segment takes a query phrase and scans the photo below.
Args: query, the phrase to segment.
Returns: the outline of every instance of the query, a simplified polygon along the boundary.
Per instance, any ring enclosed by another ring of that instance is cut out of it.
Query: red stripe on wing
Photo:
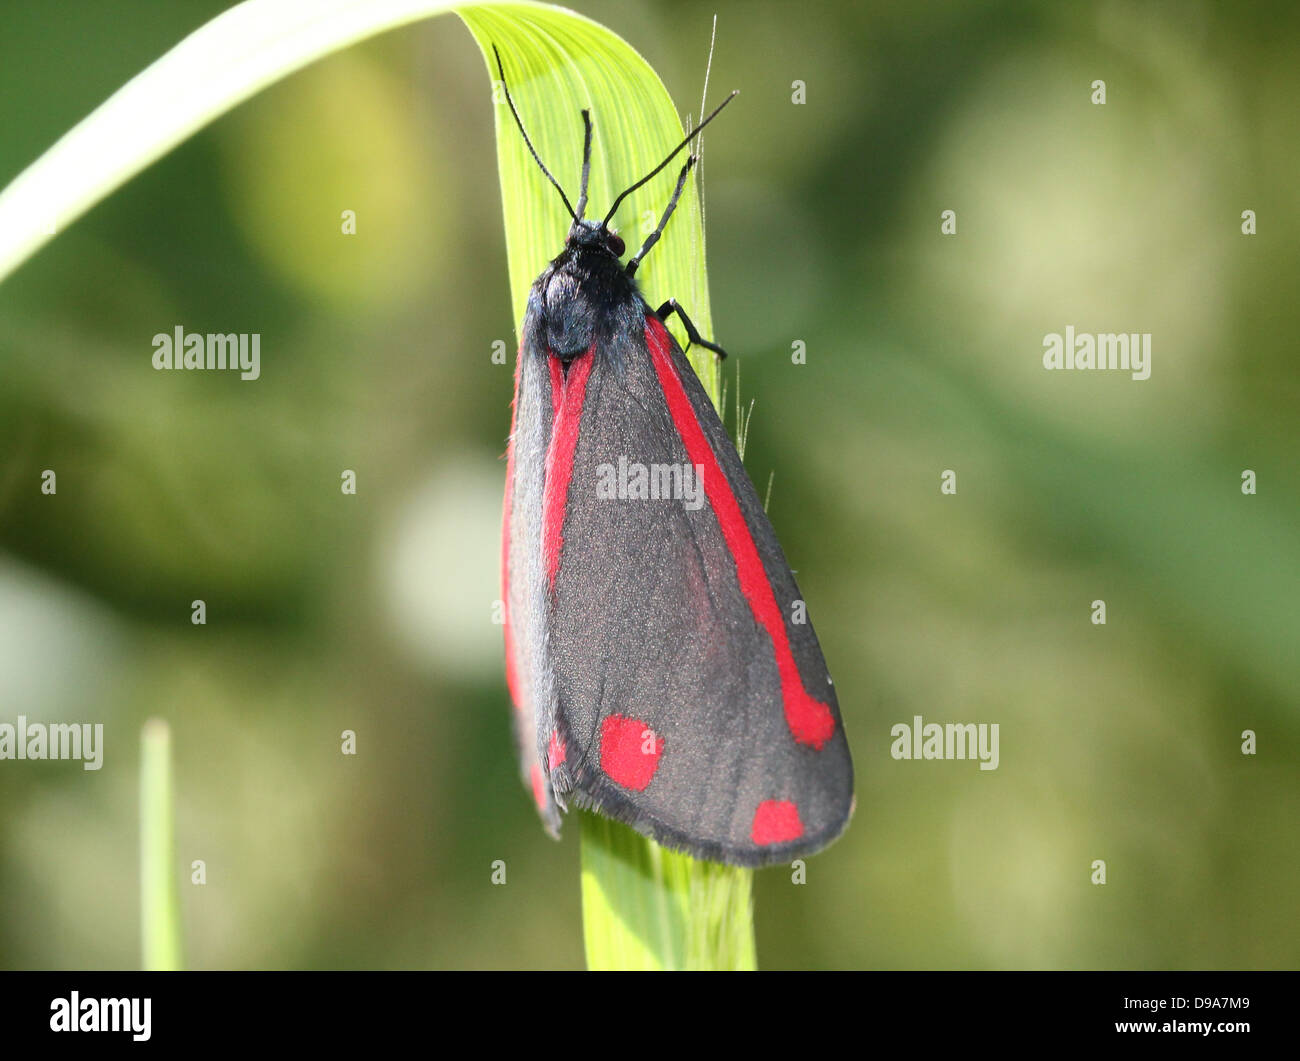
[[[833,735],[835,723],[829,707],[807,694],[791,650],[784,621],[762,561],[739,504],[691,405],[672,359],[668,332],[656,316],[646,315],[646,336],[650,354],[673,420],[685,446],[690,463],[704,468],[705,490],[737,569],[740,587],[756,622],[769,633],[780,678],[785,718],[795,740],[820,750]]]
[[[555,416],[546,459],[543,511],[543,556],[548,582],[553,588],[558,568],[563,541],[563,525],[576,448],[578,440],[586,388],[593,361],[595,344],[587,352],[573,359],[566,373],[561,372],[557,358],[551,358],[552,392]]]

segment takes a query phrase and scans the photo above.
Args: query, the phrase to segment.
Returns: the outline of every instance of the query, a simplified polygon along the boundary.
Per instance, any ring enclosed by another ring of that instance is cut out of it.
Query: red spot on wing
[[[615,782],[629,789],[641,792],[648,786],[656,771],[664,748],[664,741],[641,720],[612,713],[603,720],[601,730],[600,761],[603,772]]]
[[[672,359],[668,333],[658,318],[647,314],[646,336],[651,356],[672,417],[692,464],[703,466],[705,491],[736,565],[740,587],[754,617],[771,638],[781,684],[785,718],[795,740],[820,750],[834,733],[834,718],[828,706],[807,695],[791,650],[783,618],[745,517],[694,411]]]
[[[543,555],[548,581],[553,586],[558,568],[563,541],[563,525],[587,383],[594,357],[594,344],[587,352],[574,358],[566,374],[562,374],[557,358],[550,358],[553,400],[555,415],[546,460],[543,512]]]
[[[804,830],[795,802],[779,800],[767,800],[760,803],[756,809],[751,828],[751,838],[756,845],[769,845],[791,841],[803,836]]]
[[[548,747],[548,770],[553,771],[566,760],[566,745],[559,737],[557,730],[553,730]]]

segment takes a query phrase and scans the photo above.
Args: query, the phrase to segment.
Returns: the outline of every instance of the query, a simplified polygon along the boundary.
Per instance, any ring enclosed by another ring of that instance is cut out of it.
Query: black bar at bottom
[[[716,1042],[729,1053],[750,1040],[769,1051],[784,1041],[804,1050],[828,1048],[827,1032],[864,1056],[886,1045],[990,1047],[1132,1041],[1143,1044],[1283,1045],[1297,1041],[1296,997],[1300,976],[1293,972],[1006,972],[760,973],[756,975],[427,972],[197,972],[154,974],[133,972],[0,972],[0,1026],[5,1047],[76,1045],[94,1050],[110,1039],[132,1048],[275,1046],[366,1047],[414,1044],[478,1053],[516,1044],[525,1049],[597,1050],[603,1061],[615,1050],[638,1043],[657,1051]]]

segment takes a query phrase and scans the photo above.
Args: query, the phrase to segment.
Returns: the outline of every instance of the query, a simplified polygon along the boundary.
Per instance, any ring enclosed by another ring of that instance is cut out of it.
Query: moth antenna
[[[578,217],[561,186],[541,160],[533,145],[511,98],[504,73],[501,57],[494,43],[493,49],[503,90],[511,112],[527,147],[536,163],[546,177],[559,193],[567,210],[575,221]],[[588,125],[588,148],[590,144],[590,129]]]
[[[656,228],[646,239],[637,253],[628,263],[625,270],[628,275],[634,274],[641,262],[649,251],[659,240],[669,220],[676,208],[690,172],[698,160],[696,155],[691,154],[682,169],[671,198]]]
[[[686,137],[664,160],[649,173],[623,192],[617,197],[601,224],[607,226],[621,203],[627,196],[645,184],[666,167],[668,163],[700,133],[731,101],[739,93],[735,90]]]
[[[575,221],[583,218],[588,200],[588,186],[591,156],[593,129],[589,110],[585,109],[581,112],[585,127],[583,159],[581,178],[580,194],[576,210]]]

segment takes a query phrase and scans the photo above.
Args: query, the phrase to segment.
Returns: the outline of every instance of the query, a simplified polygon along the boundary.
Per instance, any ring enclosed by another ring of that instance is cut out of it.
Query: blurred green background
[[[758,955],[763,967],[1294,967],[1300,959],[1300,506],[1296,498],[1300,254],[1300,12],[1293,4],[769,3],[721,3],[710,96],[743,92],[709,137],[705,182],[714,322],[755,410],[746,462],[761,490],[775,472],[770,511],[810,607],[836,682],[858,771],[858,808],[849,832],[794,884],[781,868],[756,876]],[[238,107],[98,206],[0,287],[0,717],[105,723],[105,767],[0,761],[0,966],[135,967],[139,961],[136,792],[139,726],[151,715],[171,720],[176,751],[178,864],[189,967],[580,967],[577,822],[558,846],[545,837],[517,775],[493,604],[498,594],[499,518],[514,348],[487,77],[469,34],[454,17],[390,33],[311,67]],[[223,3],[7,4],[0,42],[0,185]],[[581,3],[648,57],[683,110],[697,113],[712,11],[694,3]],[[175,328],[262,333],[262,378],[153,371],[151,337]],[[1065,329],[1152,332],[1152,378],[1043,371],[1042,336]],[[912,720],[1000,723],[1001,766],[892,760],[890,726]],[[357,236],[338,235],[342,209],[358,212]],[[357,470],[358,496],[340,494],[341,470]],[[191,860],[206,860],[208,884],[188,884]],[[942,470],[958,471],[958,495],[940,495]],[[508,885],[490,885],[492,860],[507,860]],[[339,754],[343,729],[357,731],[358,755]],[[1259,755],[1241,755],[1242,730],[1257,731]],[[58,495],[39,493],[44,468],[58,472]],[[190,625],[194,598],[207,601],[208,625]],[[939,234],[944,209],[957,211],[957,236]],[[1090,884],[1093,859],[1107,860],[1108,884]],[[1092,600],[1107,601],[1108,625],[1090,623]],[[1257,472],[1258,495],[1241,494],[1241,470]],[[1089,103],[1094,79],[1107,81],[1107,105]],[[1259,234],[1241,235],[1244,209],[1257,212]]]

